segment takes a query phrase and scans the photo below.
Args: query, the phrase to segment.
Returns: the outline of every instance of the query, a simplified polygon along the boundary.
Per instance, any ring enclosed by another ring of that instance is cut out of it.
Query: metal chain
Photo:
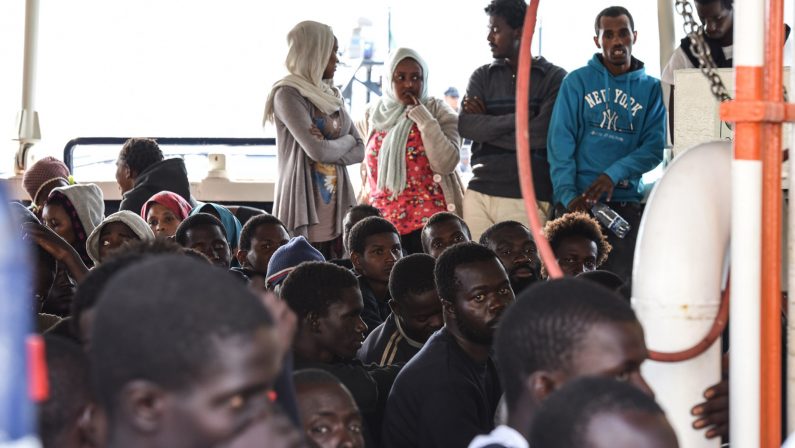
[[[719,101],[723,102],[731,100],[729,93],[716,71],[716,65],[712,57],[709,47],[706,43],[704,37],[704,28],[696,22],[693,17],[693,8],[688,0],[676,0],[676,10],[684,18],[684,23],[683,28],[690,40],[692,51],[699,61],[699,69],[711,84],[711,92]]]

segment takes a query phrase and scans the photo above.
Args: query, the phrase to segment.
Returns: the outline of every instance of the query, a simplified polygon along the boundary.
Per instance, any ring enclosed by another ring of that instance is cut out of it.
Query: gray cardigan
[[[449,211],[461,215],[463,199],[463,185],[456,169],[460,160],[460,147],[461,141],[458,131],[458,116],[442,99],[431,98],[426,107],[422,105],[415,107],[409,112],[409,116],[418,126],[431,170],[434,174],[434,181],[440,184]],[[368,141],[374,130],[369,128],[369,120],[370,110],[368,110],[363,121],[356,123],[360,133],[366,136]]]
[[[311,161],[337,165],[336,215],[335,234],[342,234],[342,220],[348,209],[356,203],[354,191],[349,178],[346,166],[361,162],[364,156],[364,145],[347,112],[343,107],[340,111],[341,138],[333,140],[321,140],[311,134],[309,130],[313,124],[311,114],[313,105],[293,87],[279,87],[274,96],[274,110],[276,130],[278,173],[273,211],[294,236],[307,236],[308,227],[318,223],[313,190]]]

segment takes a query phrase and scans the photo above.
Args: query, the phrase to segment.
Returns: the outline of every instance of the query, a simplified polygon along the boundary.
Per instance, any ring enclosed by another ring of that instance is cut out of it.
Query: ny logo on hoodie
[[[603,129],[618,131],[617,124],[618,117],[618,113],[608,109],[602,112],[602,120],[599,126]]]

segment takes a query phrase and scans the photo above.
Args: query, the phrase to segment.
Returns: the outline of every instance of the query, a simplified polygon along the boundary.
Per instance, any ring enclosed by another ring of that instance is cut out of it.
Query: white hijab
[[[423,84],[418,100],[427,106],[429,99],[427,94],[428,88],[428,66],[416,51],[406,48],[398,48],[390,55],[387,66],[390,79],[384,85],[383,96],[371,107],[369,128],[380,131],[387,131],[382,143],[378,158],[377,188],[382,191],[387,190],[391,193],[391,199],[396,198],[406,187],[406,165],[405,161],[408,136],[413,125],[413,121],[407,117],[406,106],[396,97],[392,84],[392,78],[397,65],[403,60],[409,58],[414,60],[421,66]]]
[[[263,125],[268,121],[274,121],[274,110],[273,103],[275,90],[283,86],[288,86],[296,89],[324,114],[330,115],[339,110],[344,105],[339,90],[333,86],[333,80],[322,80],[323,74],[334,46],[335,39],[334,34],[330,26],[312,21],[304,21],[299,23],[288,33],[287,40],[289,48],[285,63],[287,69],[290,74],[275,83],[272,88],[266,102]]]

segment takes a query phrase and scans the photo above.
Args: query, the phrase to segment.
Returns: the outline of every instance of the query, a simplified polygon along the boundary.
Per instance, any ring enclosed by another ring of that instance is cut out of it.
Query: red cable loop
[[[533,185],[533,179],[531,167],[531,151],[529,141],[529,106],[530,76],[532,63],[531,50],[531,44],[535,29],[539,0],[531,0],[527,9],[522,34],[517,73],[516,102],[516,127],[517,159],[521,189],[533,237],[539,250],[541,260],[544,264],[551,278],[561,278],[563,275],[556,258],[545,236],[537,212],[536,197]]]
[[[708,333],[699,342],[689,349],[676,352],[667,352],[649,351],[649,359],[660,362],[679,362],[694,358],[702,354],[721,336],[728,322],[729,312],[730,288],[727,280],[727,285],[721,295],[721,300],[718,312],[712,325]]]
[[[516,108],[516,125],[517,159],[522,194],[532,233],[542,260],[551,278],[561,278],[563,275],[556,258],[545,236],[537,212],[536,197],[533,185],[529,124],[529,106],[530,76],[532,64],[531,43],[535,30],[539,0],[531,0],[526,12],[521,39],[517,73]],[[663,362],[675,362],[687,360],[702,354],[720,337],[728,322],[729,300],[730,291],[728,285],[722,294],[719,311],[708,334],[699,342],[689,349],[672,353],[649,351],[649,357],[653,360]]]

